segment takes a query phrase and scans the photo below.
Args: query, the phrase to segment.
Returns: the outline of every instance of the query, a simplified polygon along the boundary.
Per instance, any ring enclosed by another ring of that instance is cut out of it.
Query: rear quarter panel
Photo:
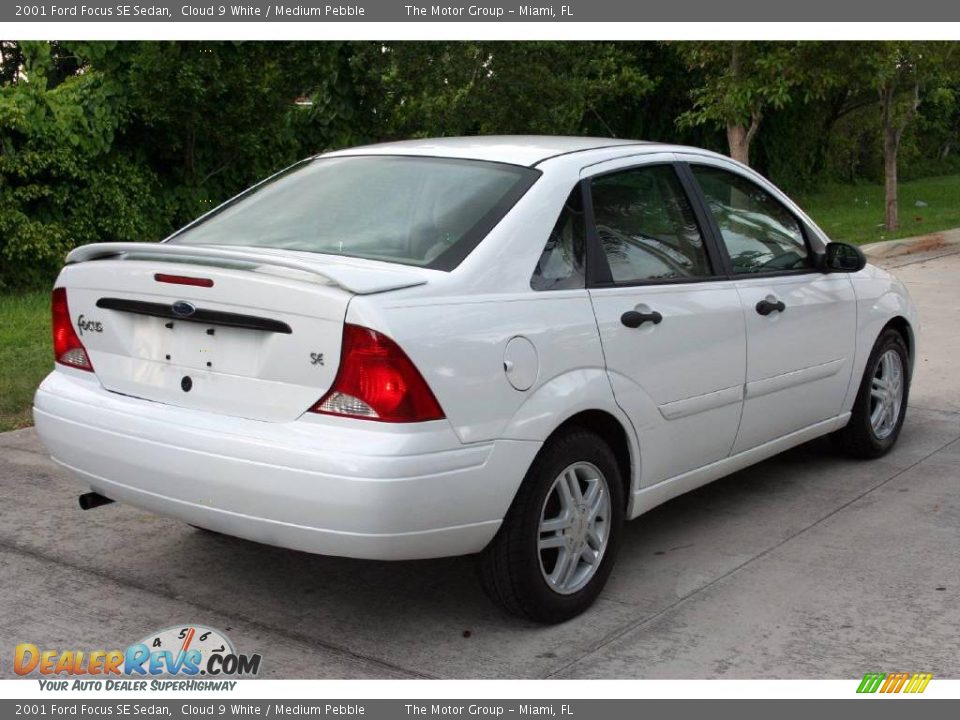
[[[585,290],[509,293],[411,301],[373,302],[366,298],[355,298],[348,310],[348,321],[381,330],[397,341],[425,377],[462,442],[475,442],[504,437],[542,441],[549,433],[587,401],[583,392],[589,386],[588,396],[596,396],[597,410],[606,404],[616,407],[605,374],[603,356],[590,300]],[[510,384],[504,364],[507,343],[516,336],[528,339],[536,350],[535,380],[527,390],[518,390]],[[580,373],[575,381],[571,373]]]

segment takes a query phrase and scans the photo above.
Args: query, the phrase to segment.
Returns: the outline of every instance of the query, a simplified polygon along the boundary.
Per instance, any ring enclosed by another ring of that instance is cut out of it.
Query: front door
[[[797,216],[769,191],[734,169],[704,164],[690,164],[690,169],[699,186],[724,249],[729,273],[733,278],[742,304],[747,336],[747,366],[743,415],[733,453],[743,451],[839,415],[850,379],[856,332],[856,304],[851,282],[847,274],[825,274],[819,271],[809,243],[808,230]]]
[[[740,419],[745,371],[745,334],[743,314],[735,281],[715,277],[716,250],[703,230],[705,215],[693,205],[672,159],[624,168],[623,161],[590,168],[589,180],[592,215],[588,261],[590,294],[598,324],[609,378],[617,401],[634,423],[641,450],[641,484],[647,486],[728,457]]]

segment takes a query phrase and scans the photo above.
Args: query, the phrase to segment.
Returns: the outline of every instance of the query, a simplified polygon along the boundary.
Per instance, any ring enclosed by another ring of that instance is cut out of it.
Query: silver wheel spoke
[[[597,479],[593,479],[588,482],[587,490],[583,497],[583,504],[589,508],[592,507],[601,491],[600,483]]]
[[[563,547],[566,542],[563,536],[559,534],[543,537],[539,538],[538,546],[540,550]]]
[[[564,546],[560,551],[558,555],[556,564],[549,578],[549,582],[553,585],[562,589],[565,584],[566,579],[572,568],[575,568],[576,563],[572,553]]]
[[[587,564],[592,566],[598,564],[600,556],[599,551],[588,546],[583,548],[580,557]]]
[[[592,578],[602,562],[609,535],[610,502],[609,491],[605,477],[594,465],[586,462],[579,462],[571,465],[558,475],[545,498],[538,530],[537,549],[542,574],[549,587],[559,594],[572,594],[583,588]]]
[[[593,524],[601,517],[606,506],[608,500],[603,488],[600,488],[592,499],[587,505],[587,519],[589,523]]]
[[[555,532],[564,530],[570,527],[571,523],[571,518],[569,512],[564,512],[563,514],[554,518],[542,521],[540,525],[540,532],[542,533]]]
[[[566,497],[571,503],[570,507],[575,507],[582,503],[583,497],[580,485],[580,481],[576,473],[576,469],[568,469],[564,474]]]
[[[569,587],[578,569],[580,559],[579,555],[568,551],[567,554],[569,559],[566,566],[565,571],[562,577],[561,582],[564,587]]]
[[[565,478],[560,478],[557,482],[554,492],[555,492],[558,498],[560,505],[564,512],[571,510],[575,505]]]
[[[604,544],[604,540],[596,528],[591,528],[587,534],[587,540],[588,546],[594,550],[600,550]]]
[[[883,354],[876,366],[874,376],[871,380],[871,405],[869,421],[874,435],[881,440],[889,436],[896,428],[902,405],[904,386],[904,368],[902,360],[898,352],[890,349]]]

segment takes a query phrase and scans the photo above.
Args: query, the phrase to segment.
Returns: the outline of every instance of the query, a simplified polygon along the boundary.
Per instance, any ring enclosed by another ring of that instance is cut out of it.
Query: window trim
[[[702,200],[690,191],[699,188],[691,188],[682,171],[683,162],[665,160],[650,162],[641,162],[590,175],[581,179],[585,194],[585,213],[587,225],[586,245],[587,249],[586,281],[588,289],[619,288],[691,284],[727,279],[718,270],[726,267],[724,258],[719,252],[711,226],[701,204]],[[665,166],[672,168],[681,190],[690,204],[710,268],[709,275],[691,277],[646,279],[623,282],[614,282],[609,264],[598,238],[592,198],[592,181],[598,178],[632,171]]]
[[[727,166],[695,161],[681,161],[682,173],[687,175],[692,189],[705,213],[717,250],[721,258],[726,280],[741,280],[753,278],[769,278],[824,273],[820,264],[821,254],[814,249],[810,241],[810,230],[804,220],[766,188],[747,175]],[[720,228],[709,208],[705,194],[693,171],[694,166],[716,169],[738,177],[754,185],[782,207],[785,212],[796,221],[801,233],[808,255],[813,261],[812,267],[774,270],[752,273],[739,273],[735,271]]]

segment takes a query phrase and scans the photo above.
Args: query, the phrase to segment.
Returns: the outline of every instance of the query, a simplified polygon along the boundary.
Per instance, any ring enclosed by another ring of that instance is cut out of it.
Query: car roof
[[[326,157],[383,154],[430,156],[482,160],[532,166],[554,157],[580,152],[607,148],[644,146],[650,148],[660,144],[636,140],[594,137],[534,135],[488,135],[474,136],[431,138],[388,142],[340,150],[322,155]]]

